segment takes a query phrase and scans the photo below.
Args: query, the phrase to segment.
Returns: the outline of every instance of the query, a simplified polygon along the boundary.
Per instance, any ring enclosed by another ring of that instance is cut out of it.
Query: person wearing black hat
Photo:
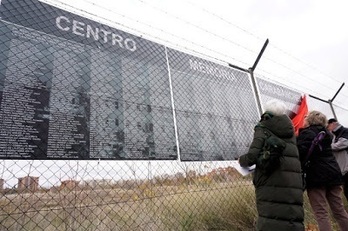
[[[346,197],[348,201],[348,128],[346,128],[339,123],[335,118],[332,118],[328,120],[328,124],[327,129],[332,132],[334,136],[332,144],[331,143],[332,150],[340,167],[342,175],[343,175],[344,183],[343,188],[345,197]]]
[[[326,127],[328,123],[326,116],[322,113],[314,110],[309,112],[305,119],[305,128],[300,129],[297,139],[297,144],[300,158],[306,170],[306,188],[307,194],[311,207],[316,219],[320,231],[332,231],[332,223],[330,217],[330,210],[338,225],[341,231],[348,231],[348,214],[345,209],[342,197],[342,192],[343,178],[341,174],[340,168],[333,153],[331,146],[333,136]],[[316,139],[321,132],[325,136],[319,141],[315,142]]]

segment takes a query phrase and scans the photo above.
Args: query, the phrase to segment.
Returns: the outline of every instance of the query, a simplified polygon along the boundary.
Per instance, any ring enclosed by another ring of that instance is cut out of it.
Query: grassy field
[[[175,186],[157,186],[149,184],[141,184],[127,190],[119,188],[109,188],[66,190],[55,192],[10,194],[3,195],[0,200],[0,230],[16,231],[21,230],[36,231],[40,230],[51,231],[59,230],[78,231],[109,231],[135,231],[139,230],[146,231],[206,231],[216,230],[235,231],[240,230],[244,231],[253,230],[257,214],[255,207],[255,200],[254,189],[250,181],[241,180],[225,183],[211,183],[207,185],[196,184]],[[306,225],[315,223],[305,194],[305,203]]]

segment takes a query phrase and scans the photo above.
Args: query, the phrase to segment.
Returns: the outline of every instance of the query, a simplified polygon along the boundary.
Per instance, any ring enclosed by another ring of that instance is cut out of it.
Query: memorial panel
[[[259,118],[256,102],[252,88],[250,78],[247,73],[243,72],[196,57],[175,50],[169,49],[168,54],[173,88],[176,119],[179,137],[180,151],[180,158],[184,161],[233,160],[246,153],[253,137],[253,128],[256,124]]]
[[[0,158],[22,159],[176,159],[177,155],[167,63],[164,46],[155,43],[35,0],[5,0],[1,2],[0,41],[0,130]]]

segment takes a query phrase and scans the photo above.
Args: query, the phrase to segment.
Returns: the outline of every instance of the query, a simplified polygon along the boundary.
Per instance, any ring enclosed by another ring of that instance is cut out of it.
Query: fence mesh
[[[233,167],[235,159],[247,151],[259,114],[254,87],[248,74],[204,59],[175,50],[34,0],[2,0],[0,11],[0,163],[0,230],[208,230],[253,230],[256,214],[254,192],[250,175],[242,177]],[[301,94],[261,79],[257,79],[262,101],[281,96],[289,107],[296,105]],[[283,91],[292,93],[286,96]]]
[[[255,217],[253,190],[249,178],[242,178],[230,167],[228,162],[223,164],[162,161],[155,162],[147,161],[136,162],[100,161],[73,161],[64,160],[55,162],[38,160],[30,161],[23,160],[14,162],[10,161],[3,161],[2,167],[13,174],[8,173],[4,174],[7,184],[13,183],[15,187],[4,189],[1,199],[1,230],[208,230],[212,228],[228,229],[232,227],[242,230],[253,224]],[[230,217],[232,209],[234,214],[241,217]],[[243,220],[245,214],[247,219]]]

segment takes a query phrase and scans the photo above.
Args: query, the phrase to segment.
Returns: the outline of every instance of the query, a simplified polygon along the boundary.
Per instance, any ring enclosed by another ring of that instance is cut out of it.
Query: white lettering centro
[[[72,19],[72,20],[67,17],[63,16],[58,16],[56,19],[56,25],[58,29],[63,31],[70,32],[76,35],[90,39],[94,39],[96,41],[101,41],[104,43],[108,43],[114,46],[117,46],[121,48],[126,49],[133,52],[137,49],[136,43],[133,39],[129,38],[122,37],[121,35],[113,33],[112,31],[108,31],[104,29],[96,27],[92,27],[91,25]]]

